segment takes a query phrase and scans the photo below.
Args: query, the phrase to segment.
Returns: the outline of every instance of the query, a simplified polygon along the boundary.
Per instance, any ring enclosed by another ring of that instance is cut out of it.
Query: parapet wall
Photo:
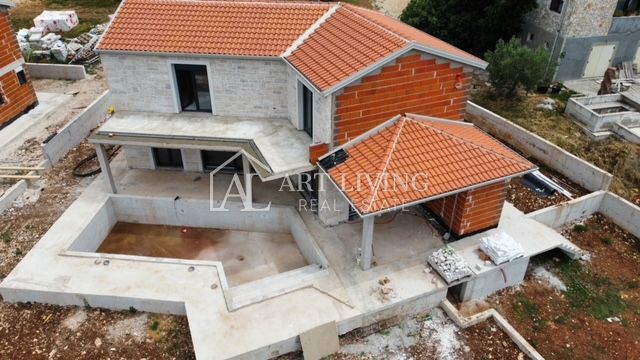
[[[535,134],[488,110],[472,102],[467,103],[467,119],[483,130],[521,151],[526,153],[561,174],[590,191],[608,190],[612,177],[612,175]]]

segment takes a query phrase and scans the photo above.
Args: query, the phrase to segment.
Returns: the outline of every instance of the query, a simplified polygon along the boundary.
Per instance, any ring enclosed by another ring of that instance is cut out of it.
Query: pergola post
[[[371,268],[373,255],[373,240],[374,220],[374,216],[368,216],[363,218],[362,242],[361,247],[361,251],[360,264],[363,270],[367,270]]]
[[[95,146],[98,159],[100,164],[101,170],[106,187],[107,191],[113,194],[117,193],[117,190],[115,184],[110,166],[108,155],[105,146],[102,144],[96,144]]]
[[[253,205],[252,186],[252,182],[251,177],[252,179],[251,168],[250,163],[248,158],[246,155],[242,155],[243,172],[244,178],[244,185],[247,205],[246,203],[245,206],[247,208],[251,208]]]

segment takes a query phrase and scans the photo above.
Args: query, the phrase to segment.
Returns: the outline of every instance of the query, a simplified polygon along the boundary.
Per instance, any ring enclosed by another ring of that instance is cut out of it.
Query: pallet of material
[[[455,249],[449,246],[434,251],[428,258],[428,263],[449,285],[471,276],[473,273],[461,256],[456,253]]]

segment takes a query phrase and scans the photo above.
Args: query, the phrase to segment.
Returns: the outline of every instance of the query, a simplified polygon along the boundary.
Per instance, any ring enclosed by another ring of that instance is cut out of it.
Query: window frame
[[[16,69],[15,73],[19,84],[20,86],[24,85],[28,83],[28,78],[24,69],[20,68],[21,69]]]
[[[549,10],[556,13],[561,14],[563,10],[564,6],[565,0],[551,0],[549,6]]]

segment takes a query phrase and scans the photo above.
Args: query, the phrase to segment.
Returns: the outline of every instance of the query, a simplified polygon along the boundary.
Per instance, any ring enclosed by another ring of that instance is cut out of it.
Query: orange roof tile
[[[536,170],[536,166],[471,124],[412,115],[394,118],[371,132],[340,147],[348,156],[346,160],[333,167],[324,168],[361,214],[371,214],[426,199],[434,199],[441,195]]]
[[[413,43],[423,46],[422,50],[478,66],[483,66],[483,61],[455,47],[403,23],[375,11],[338,3],[276,1],[184,0],[124,0],[113,21],[99,45],[98,50],[242,56],[283,56],[320,90],[326,90]]]
[[[320,3],[259,2],[158,0],[125,0],[99,46],[99,50],[107,50],[227,55],[246,56],[279,56],[289,47],[329,9],[332,5]]]
[[[351,75],[375,63],[381,59],[397,51],[408,43],[405,39],[388,31],[342,6],[316,30],[286,59],[293,65],[313,83],[319,88],[323,90],[337,83]]]

